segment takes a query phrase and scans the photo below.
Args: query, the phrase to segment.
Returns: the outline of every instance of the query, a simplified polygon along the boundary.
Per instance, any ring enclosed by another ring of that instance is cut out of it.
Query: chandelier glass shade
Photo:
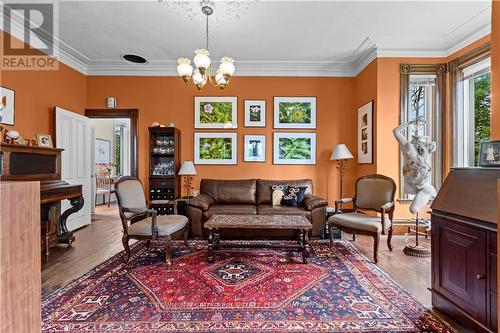
[[[198,90],[200,90],[209,82],[213,85],[223,90],[228,84],[235,71],[234,60],[229,57],[222,57],[218,68],[213,79],[210,72],[210,67],[212,63],[208,49],[209,47],[209,30],[208,21],[209,17],[213,12],[213,7],[206,5],[201,8],[206,17],[206,48],[201,48],[194,51],[195,56],[193,57],[194,68],[189,58],[179,58],[177,64],[177,71],[187,85],[191,80]]]

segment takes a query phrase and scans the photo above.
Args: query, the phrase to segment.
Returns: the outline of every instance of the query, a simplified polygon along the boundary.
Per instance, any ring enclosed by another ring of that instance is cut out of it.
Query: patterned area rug
[[[218,252],[214,264],[206,263],[206,243],[201,241],[190,242],[190,251],[184,250],[183,245],[177,244],[172,265],[163,264],[164,256],[160,251],[146,250],[142,244],[134,244],[130,263],[126,266],[122,265],[120,253],[42,301],[43,332],[244,332],[312,332],[319,331],[342,332],[354,331],[375,332],[450,332],[445,325],[373,264],[360,254],[347,242],[337,241],[332,249],[323,241],[312,241],[313,252],[308,264],[302,264],[300,253],[272,249],[233,249]]]

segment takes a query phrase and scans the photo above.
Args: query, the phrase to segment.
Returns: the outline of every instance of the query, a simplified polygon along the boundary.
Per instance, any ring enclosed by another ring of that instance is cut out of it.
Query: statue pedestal
[[[406,245],[402,251],[407,255],[418,257],[429,257],[431,254],[431,248],[427,244],[423,244],[419,239],[419,236],[423,236],[427,238],[427,234],[420,231],[418,227],[424,227],[429,231],[431,226],[430,221],[426,220],[421,221],[419,218],[417,212],[415,222],[415,229],[409,228],[409,232],[405,234],[406,239],[405,240]]]

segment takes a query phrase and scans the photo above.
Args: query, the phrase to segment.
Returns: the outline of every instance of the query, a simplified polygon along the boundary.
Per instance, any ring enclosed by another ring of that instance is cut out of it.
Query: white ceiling
[[[354,76],[376,56],[445,56],[490,32],[491,20],[491,1],[311,1],[266,1],[260,0],[248,9],[239,20],[218,21],[210,30],[210,51],[214,60],[226,55],[234,57],[238,75],[303,75]],[[194,49],[205,46],[205,22],[201,19],[191,20],[183,13],[156,1],[66,1],[59,3],[59,35],[62,59],[90,75],[112,74],[157,75],[175,75],[176,59],[183,56],[192,58]],[[148,65],[135,65],[124,62],[119,56],[126,53],[137,53],[148,59]]]

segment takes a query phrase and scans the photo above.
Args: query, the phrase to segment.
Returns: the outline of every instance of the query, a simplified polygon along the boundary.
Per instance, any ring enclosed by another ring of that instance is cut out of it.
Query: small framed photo
[[[237,118],[237,97],[205,97],[195,96],[195,129],[236,129],[238,125]]]
[[[244,162],[265,162],[266,158],[266,135],[244,135]]]
[[[482,167],[500,167],[500,140],[496,141],[486,141],[480,143],[479,166]]]
[[[287,129],[316,129],[316,97],[274,97],[274,128]]]
[[[245,100],[244,104],[245,114],[245,127],[266,127],[266,100]]]
[[[373,163],[373,119],[372,121],[373,113],[373,103],[371,100],[370,102],[358,108],[358,164],[369,164]]]
[[[273,152],[273,160],[274,164],[281,164],[312,165],[316,164],[316,133],[274,133]]]
[[[1,124],[14,125],[15,98],[15,91],[4,87],[0,87],[0,114]]]
[[[237,133],[205,133],[194,133],[194,163],[197,164],[237,165]]]
[[[53,148],[53,144],[52,142],[51,135],[49,134],[37,134],[36,137],[37,145],[40,147]]]

